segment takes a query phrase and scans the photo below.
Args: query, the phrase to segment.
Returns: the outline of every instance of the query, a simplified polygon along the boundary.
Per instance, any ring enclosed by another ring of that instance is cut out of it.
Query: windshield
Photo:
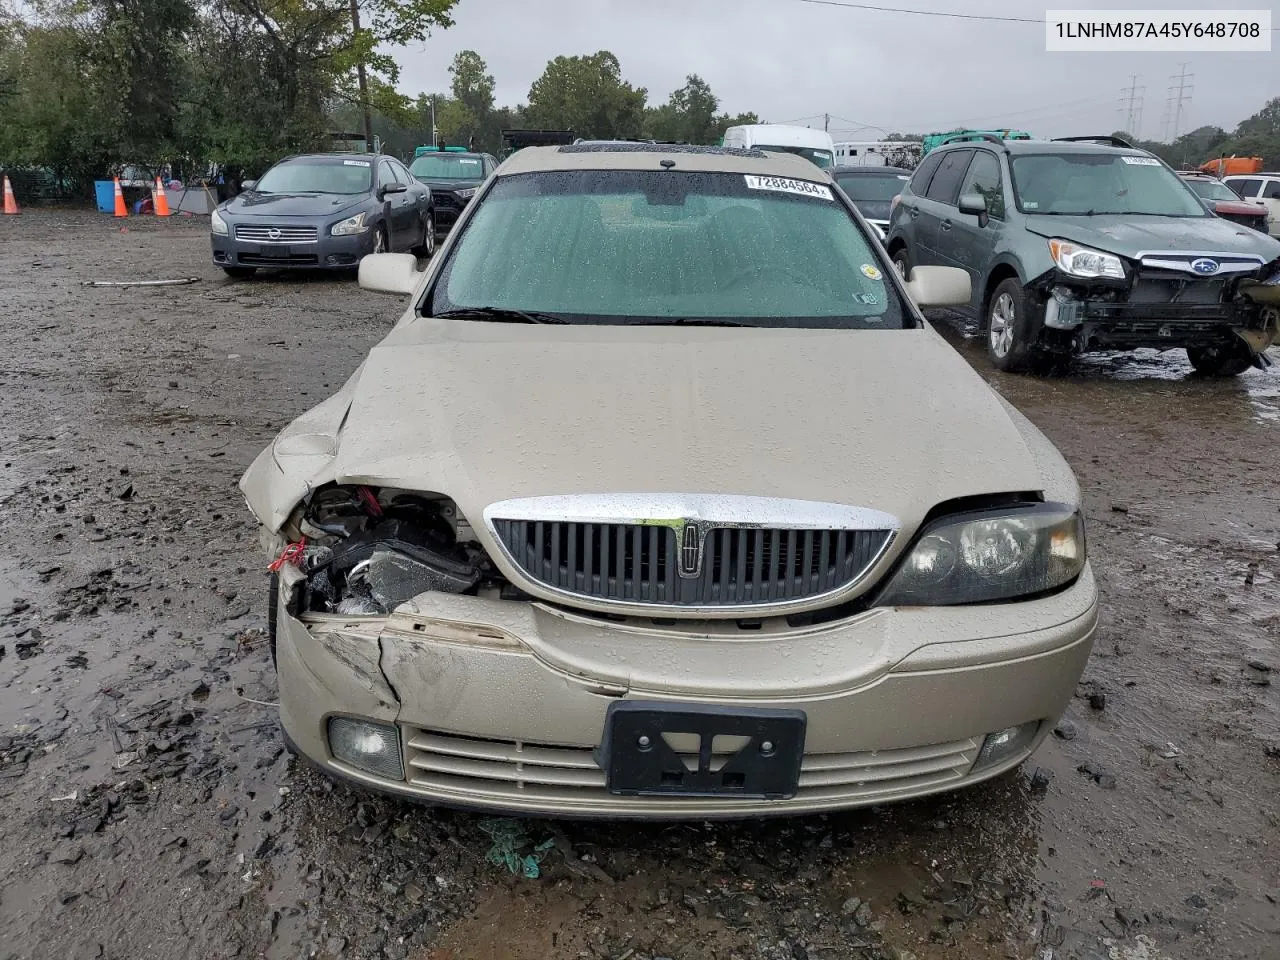
[[[1209,180],[1187,179],[1183,181],[1198,195],[1204,199],[1216,201],[1239,202],[1241,198],[1224,184],[1218,181]]]
[[[372,164],[370,160],[345,158],[324,158],[320,159],[299,159],[282,162],[271,168],[257,183],[254,188],[258,193],[319,193],[348,195],[364,193],[371,189]]]
[[[766,327],[878,328],[914,326],[885,275],[886,265],[831,189],[818,183],[726,173],[621,171],[559,171],[504,177],[489,191],[452,250],[432,293],[429,313],[481,307],[553,316],[571,323],[625,323],[718,322]]]
[[[777,146],[765,144],[758,144],[755,148],[766,151],[789,153],[802,156],[821,168],[830,168],[833,164],[833,154],[829,150],[795,146]]]
[[[1154,158],[1113,153],[1065,153],[1014,156],[1011,165],[1019,209],[1026,213],[1064,215],[1147,215],[1181,217],[1208,217],[1208,211],[1175,174]]]
[[[836,173],[835,178],[842,189],[855,201],[878,203],[888,203],[903,190],[909,178],[901,174],[865,175],[848,175],[842,176]]]
[[[425,154],[416,158],[410,166],[410,171],[418,178],[429,180],[483,180],[483,164],[479,158],[463,156],[451,156],[447,154]]]

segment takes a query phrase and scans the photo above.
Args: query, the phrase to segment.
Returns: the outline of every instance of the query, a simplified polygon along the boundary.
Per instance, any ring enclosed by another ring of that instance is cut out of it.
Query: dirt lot
[[[959,349],[1062,448],[1085,488],[1093,559],[1105,596],[1101,636],[1066,724],[1018,773],[957,796],[836,816],[749,824],[636,826],[493,821],[358,795],[289,762],[275,727],[273,674],[265,644],[265,575],[251,519],[235,486],[242,469],[283,424],[339,386],[400,309],[394,300],[361,293],[350,279],[268,278],[233,284],[208,262],[207,225],[193,221],[113,221],[93,214],[33,212],[1,221],[0,510],[6,546],[0,563],[0,958],[566,958],[1083,958],[1280,958],[1280,696],[1274,683],[1280,622],[1280,367],[1222,383],[1192,380],[1181,354],[1103,357],[1079,364],[1070,376],[1045,380],[996,376],[964,330],[943,328]],[[548,841],[538,879],[518,878],[488,859],[500,828],[523,854]],[[199,276],[189,287],[86,288],[82,280]]]

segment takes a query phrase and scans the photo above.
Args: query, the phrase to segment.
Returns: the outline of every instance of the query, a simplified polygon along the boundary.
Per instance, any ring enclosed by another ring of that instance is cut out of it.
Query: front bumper
[[[211,235],[212,257],[215,264],[222,267],[239,267],[322,270],[327,269],[355,269],[363,257],[373,252],[376,238],[375,231],[371,229],[361,234],[346,236],[321,235],[314,241],[302,243],[267,243],[243,240],[230,236]]]
[[[819,812],[911,798],[970,785],[1016,766],[1041,742],[1070,699],[1090,653],[1097,621],[1097,589],[1088,566],[1077,584],[1053,596],[1022,603],[971,607],[874,609],[837,623],[796,630],[695,633],[666,626],[610,623],[534,603],[489,602],[472,597],[425,594],[386,617],[306,616],[306,623],[288,613],[286,584],[277,598],[281,721],[294,748],[329,773],[380,790],[439,804],[505,812],[556,816],[657,819],[716,818]],[[608,706],[621,698],[658,702],[803,710],[808,724],[798,792],[789,799],[613,795],[592,753],[602,741]],[[397,726],[405,780],[374,776],[336,760],[328,747],[328,722],[335,716],[365,718]],[[1039,723],[1033,738],[1001,761],[975,770],[975,758],[987,733],[1027,723]]]

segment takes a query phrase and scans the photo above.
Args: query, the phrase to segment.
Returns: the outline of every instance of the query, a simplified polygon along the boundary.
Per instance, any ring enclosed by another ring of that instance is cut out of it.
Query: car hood
[[[1061,216],[1032,215],[1025,218],[1028,229],[1047,238],[1061,238],[1135,260],[1141,252],[1175,251],[1261,255],[1268,261],[1280,256],[1280,243],[1249,228],[1214,217],[1168,217],[1135,215]]]
[[[340,214],[351,208],[359,207],[367,199],[366,195],[292,194],[261,194],[250,191],[231,199],[223,208],[225,212],[235,216],[305,217],[309,216],[328,217]]]
[[[792,498],[869,507],[895,515],[909,532],[940,502],[982,494],[1049,490],[1058,499],[1078,496],[1066,465],[1042,436],[993,392],[934,330],[841,331],[599,326],[549,326],[416,319],[400,326],[376,348],[340,393],[288,427],[247,473],[241,486],[258,517],[276,529],[308,491],[325,482],[364,483],[448,494],[477,528],[485,507],[500,500],[530,496],[622,492],[734,494]]]

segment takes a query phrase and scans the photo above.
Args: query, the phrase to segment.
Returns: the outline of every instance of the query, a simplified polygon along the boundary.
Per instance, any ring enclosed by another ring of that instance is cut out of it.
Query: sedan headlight
[[[340,236],[357,235],[365,232],[370,228],[366,220],[366,213],[363,212],[334,224],[330,229],[331,236]]]
[[[1046,592],[1066,585],[1079,576],[1085,562],[1086,547],[1082,516],[1077,509],[1061,504],[1036,504],[944,517],[927,527],[890,581],[878,604],[883,605],[948,605],[1002,601]]]
[[[1095,279],[1102,278],[1123,280],[1125,276],[1124,266],[1120,258],[1112,254],[1081,246],[1063,239],[1050,239],[1048,242],[1051,255],[1057,266],[1064,272],[1075,277]]]
[[[212,211],[210,223],[212,234],[216,236],[229,236],[229,231],[228,224],[219,213],[216,209]]]
[[[472,197],[478,192],[478,188],[468,188],[454,191],[455,195],[462,199],[469,199]]]

